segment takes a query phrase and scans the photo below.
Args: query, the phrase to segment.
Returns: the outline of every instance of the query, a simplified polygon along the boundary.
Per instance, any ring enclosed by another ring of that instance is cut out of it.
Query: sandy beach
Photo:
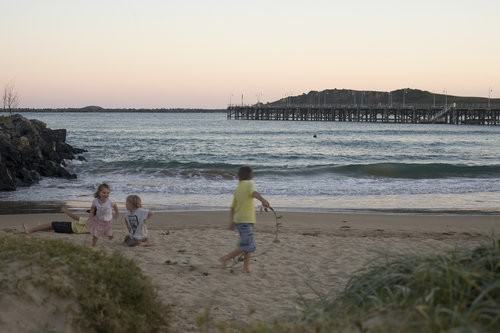
[[[251,265],[252,274],[243,274],[241,262],[225,269],[221,268],[218,259],[236,246],[238,238],[235,232],[227,230],[228,213],[216,211],[204,212],[185,212],[157,213],[149,223],[152,245],[148,247],[127,248],[120,243],[125,235],[125,227],[120,223],[114,225],[114,241],[99,240],[98,247],[105,251],[117,251],[128,257],[133,258],[158,288],[159,294],[165,303],[174,305],[175,319],[173,327],[180,332],[197,331],[196,318],[206,311],[216,320],[225,320],[246,323],[252,321],[270,321],[277,318],[292,317],[299,314],[304,302],[313,301],[320,295],[334,295],[343,289],[351,275],[377,258],[401,254],[424,254],[439,253],[459,247],[469,247],[488,240],[489,236],[500,233],[500,215],[341,213],[314,213],[280,212],[282,225],[279,234],[280,243],[273,243],[275,226],[275,219],[273,213],[259,212],[257,217],[256,232],[257,251]],[[69,219],[62,214],[23,214],[19,215],[0,215],[0,231],[7,232],[21,231],[23,223],[31,226],[57,220],[62,221]],[[39,232],[29,236],[62,239],[86,246],[90,245],[90,235],[74,235]]]

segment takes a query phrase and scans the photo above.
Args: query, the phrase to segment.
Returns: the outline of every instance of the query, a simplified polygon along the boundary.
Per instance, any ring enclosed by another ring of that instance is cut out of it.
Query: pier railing
[[[435,107],[410,105],[406,106],[371,106],[349,105],[291,105],[279,106],[258,105],[254,106],[231,106],[227,108],[227,118],[237,120],[269,120],[292,121],[324,121],[402,123],[451,124],[500,125],[500,106],[485,107],[461,106],[447,106]]]

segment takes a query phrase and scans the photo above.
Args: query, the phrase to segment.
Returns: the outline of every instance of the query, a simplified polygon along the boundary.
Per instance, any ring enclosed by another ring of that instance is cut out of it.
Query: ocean
[[[184,210],[225,209],[230,205],[233,192],[237,184],[236,172],[242,164],[254,167],[256,188],[277,208],[283,210],[348,211],[352,210],[413,211],[496,211],[500,205],[500,127],[369,123],[251,121],[227,120],[225,113],[24,113],[25,117],[42,120],[52,129],[67,128],[67,142],[75,147],[86,149],[86,162],[68,161],[68,168],[79,177],[75,180],[45,178],[38,184],[12,192],[0,192],[0,202],[31,202],[64,201],[78,207],[88,207],[98,183],[107,182],[112,186],[112,198],[122,204],[129,193],[141,195],[146,206],[161,210]]]

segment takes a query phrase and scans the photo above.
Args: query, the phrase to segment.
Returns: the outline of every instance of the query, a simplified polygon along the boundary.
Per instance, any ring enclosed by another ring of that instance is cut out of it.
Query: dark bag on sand
[[[132,247],[137,246],[139,243],[140,242],[129,235],[127,235],[124,240],[124,242],[127,246]]]

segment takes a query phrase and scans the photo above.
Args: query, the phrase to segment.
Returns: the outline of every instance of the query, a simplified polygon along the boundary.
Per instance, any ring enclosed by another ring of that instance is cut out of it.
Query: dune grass
[[[371,264],[353,276],[342,293],[335,298],[323,297],[321,301],[307,308],[302,318],[289,322],[261,323],[242,328],[219,324],[215,325],[221,332],[241,332],[252,333],[275,332],[313,332],[317,333],[336,332],[500,332],[500,240],[492,241],[488,244],[470,250],[457,250],[442,255],[426,256],[408,255],[390,259],[383,258]]]
[[[343,293],[336,300],[311,308],[306,314],[305,319],[310,323],[319,323],[321,331],[344,330],[382,332],[424,332],[461,331],[500,332],[500,250],[499,241],[493,241],[489,244],[472,250],[457,250],[447,254],[424,257],[414,256],[401,257],[391,261],[379,262],[361,271],[351,279]]]
[[[36,288],[41,288],[61,298],[74,300],[78,307],[73,325],[83,331],[106,332],[168,332],[171,309],[160,302],[155,289],[149,280],[136,265],[133,261],[117,254],[109,255],[94,250],[58,240],[45,240],[37,238],[30,238],[23,235],[0,235],[0,285],[3,293],[14,293],[20,297],[30,295],[23,295],[24,286],[30,285]],[[28,269],[33,273],[18,279],[12,270],[13,265],[19,271]]]

